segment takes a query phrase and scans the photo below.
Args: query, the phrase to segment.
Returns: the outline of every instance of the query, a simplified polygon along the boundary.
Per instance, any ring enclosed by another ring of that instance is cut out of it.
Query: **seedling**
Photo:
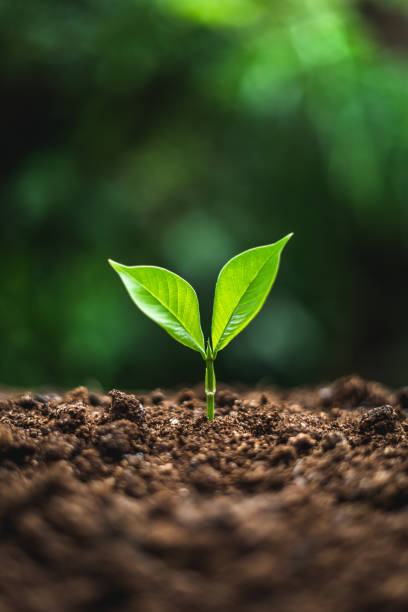
[[[207,402],[207,416],[210,421],[214,421],[214,398],[216,390],[216,382],[214,370],[214,362],[220,350],[226,347],[232,339],[240,333],[256,315],[263,305],[275,280],[278,270],[281,252],[293,234],[289,234],[274,244],[252,248],[236,256],[226,263],[220,272],[216,284],[213,310],[211,339],[208,338],[206,347],[201,327],[198,300],[196,293],[189,283],[171,271],[156,266],[126,266],[110,260],[108,261],[121,278],[131,298],[143,313],[167,331],[171,336],[182,344],[200,353],[206,363],[205,378],[205,390]]]

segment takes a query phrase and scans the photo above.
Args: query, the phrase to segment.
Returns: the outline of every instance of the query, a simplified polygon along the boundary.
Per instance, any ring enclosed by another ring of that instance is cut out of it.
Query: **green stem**
[[[210,422],[214,420],[214,404],[216,388],[216,382],[214,368],[214,363],[213,359],[207,356],[206,361],[205,386],[205,390],[207,402],[207,416]]]

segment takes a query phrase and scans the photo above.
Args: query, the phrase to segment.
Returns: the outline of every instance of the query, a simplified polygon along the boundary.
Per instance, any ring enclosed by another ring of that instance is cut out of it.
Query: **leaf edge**
[[[187,348],[198,351],[205,360],[206,357],[204,335],[202,330],[198,296],[194,288],[184,278],[168,269],[158,266],[146,265],[148,266],[127,266],[108,258],[108,262],[120,278],[120,273],[117,266],[126,273],[128,269],[139,268],[149,268],[162,270],[176,277],[188,285],[193,292],[197,300],[199,319],[200,328],[202,339],[202,346],[199,345],[187,329],[186,330],[194,341],[197,347],[197,350],[181,342],[176,338],[175,338],[162,326],[150,316],[143,311],[142,311],[144,315],[162,328],[171,337]],[[169,310],[173,317],[177,320],[180,325],[184,326],[175,314]],[[125,284],[125,288],[135,305],[141,310],[139,306],[134,301]],[[129,273],[128,274],[133,280],[137,282]],[[154,298],[160,301],[156,296],[152,294]],[[147,292],[149,290],[144,287]]]

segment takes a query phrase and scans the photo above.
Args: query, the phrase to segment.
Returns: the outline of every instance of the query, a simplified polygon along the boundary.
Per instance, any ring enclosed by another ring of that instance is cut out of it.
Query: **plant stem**
[[[205,390],[207,402],[207,416],[210,422],[214,420],[214,404],[216,388],[216,382],[214,368],[214,362],[211,357],[207,356],[206,361],[205,386]]]

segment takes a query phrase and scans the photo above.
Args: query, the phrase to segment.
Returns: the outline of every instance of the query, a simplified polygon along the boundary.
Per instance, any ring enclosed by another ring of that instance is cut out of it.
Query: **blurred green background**
[[[165,266],[185,277],[197,290],[207,334],[216,275],[227,259],[244,249],[274,241],[292,230],[296,235],[285,250],[278,280],[260,316],[216,360],[219,380],[253,382],[264,379],[284,385],[319,381],[355,371],[395,386],[408,383],[408,238],[408,9],[402,1],[293,0],[0,0],[2,147],[0,214],[0,382],[10,385],[93,385],[145,388],[195,382],[204,377],[201,357],[176,343],[136,309],[106,261],[108,257],[130,265],[147,264]]]

